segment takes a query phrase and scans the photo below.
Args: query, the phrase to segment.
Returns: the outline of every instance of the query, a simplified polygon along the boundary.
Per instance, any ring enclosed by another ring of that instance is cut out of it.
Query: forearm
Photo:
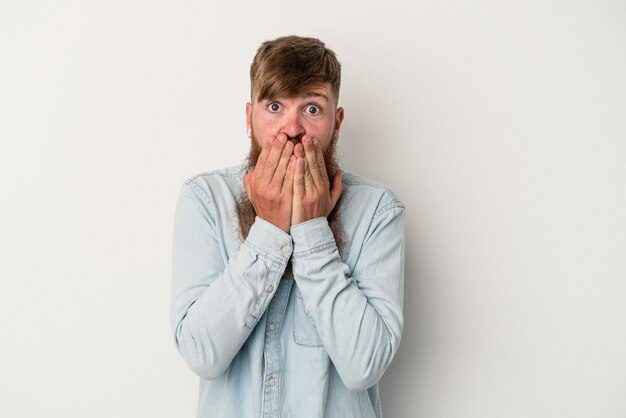
[[[240,248],[237,254],[231,259],[223,272],[208,286],[199,285],[204,288],[198,298],[193,298],[199,289],[190,289],[180,294],[179,299],[177,316],[179,320],[174,331],[177,348],[194,372],[207,379],[214,379],[226,370],[269,304],[286,266],[287,256],[281,259],[270,256],[247,241]]]
[[[198,185],[190,184],[183,187],[177,208],[174,231],[172,267],[172,291],[171,326],[177,348],[192,370],[203,378],[214,379],[226,370],[269,304],[285,268],[291,252],[291,236],[257,217],[245,242],[231,255],[227,254],[209,202],[204,194],[198,192]]]
[[[353,273],[341,259],[330,230],[324,219],[316,219],[292,229],[294,244],[293,267],[295,279],[302,294],[307,309],[315,321],[317,332],[343,381],[350,389],[363,390],[377,382],[393,359],[399,344],[403,326],[402,311],[402,292],[404,269],[402,228],[397,227],[401,222],[389,214],[390,220],[381,228],[380,235],[368,243],[361,256],[366,258],[358,261]],[[381,246],[374,255],[372,247]]]

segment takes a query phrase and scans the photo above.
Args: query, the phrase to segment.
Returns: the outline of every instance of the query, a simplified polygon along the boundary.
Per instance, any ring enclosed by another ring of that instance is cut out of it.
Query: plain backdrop
[[[407,205],[407,251],[404,335],[398,356],[381,381],[383,408],[387,418],[625,418],[626,403],[626,2],[605,0],[481,1],[301,1],[227,2],[166,0],[52,1],[0,0],[0,416],[4,418],[47,417],[194,417],[198,380],[176,353],[169,327],[170,254],[174,208],[182,182],[193,174],[242,162],[248,147],[243,106],[249,97],[248,65],[261,41],[290,33],[318,37],[337,53],[344,67],[340,104],[347,109],[339,146],[344,168],[389,185]]]

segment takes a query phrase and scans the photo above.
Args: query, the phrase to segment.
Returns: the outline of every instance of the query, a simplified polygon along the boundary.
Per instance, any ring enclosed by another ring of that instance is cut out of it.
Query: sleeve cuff
[[[260,254],[282,263],[286,263],[291,255],[293,251],[292,237],[281,229],[257,216],[250,230],[245,242],[248,245],[252,247]]]
[[[336,245],[333,234],[325,217],[320,217],[299,224],[291,227],[290,231],[293,242],[294,255],[299,254],[315,252],[331,246]]]

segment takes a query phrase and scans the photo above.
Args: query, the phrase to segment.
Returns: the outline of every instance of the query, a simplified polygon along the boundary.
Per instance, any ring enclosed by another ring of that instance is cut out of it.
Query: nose
[[[281,130],[282,133],[286,134],[288,138],[292,139],[300,137],[305,133],[305,130],[300,117],[299,113],[294,111],[289,113],[285,117],[285,122]]]

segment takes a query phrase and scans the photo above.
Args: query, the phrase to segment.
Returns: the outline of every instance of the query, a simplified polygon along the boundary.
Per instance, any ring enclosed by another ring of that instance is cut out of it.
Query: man
[[[199,417],[359,417],[382,417],[377,383],[397,351],[403,327],[402,309],[404,264],[404,206],[389,189],[354,175],[339,172],[334,152],[345,110],[337,106],[340,83],[340,65],[333,52],[317,39],[290,36],[262,43],[251,66],[251,102],[246,104],[246,118],[251,147],[247,162],[241,166],[200,174],[184,182],[176,211],[173,253],[172,328],[177,348],[192,370],[200,376]]]

